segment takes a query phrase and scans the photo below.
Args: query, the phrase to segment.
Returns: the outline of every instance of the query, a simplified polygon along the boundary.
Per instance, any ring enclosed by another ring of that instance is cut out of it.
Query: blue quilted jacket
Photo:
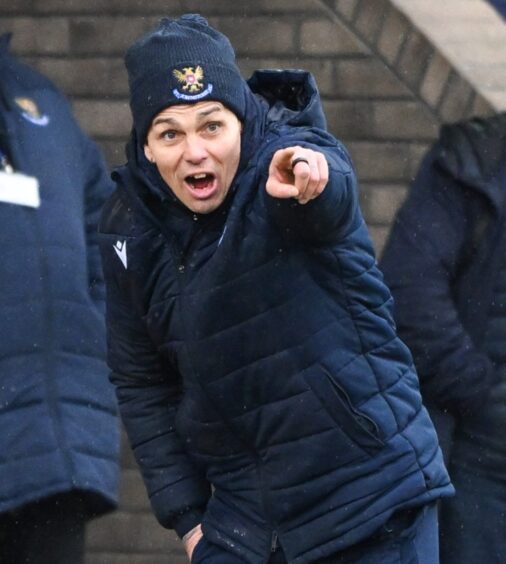
[[[129,164],[114,173],[119,188],[104,209],[100,230],[107,285],[109,360],[125,424],[158,520],[181,535],[201,521],[205,536],[253,564],[267,562],[272,547],[280,543],[290,563],[309,563],[368,537],[397,509],[423,504],[452,492],[432,425],[422,404],[410,353],[394,332],[390,294],[381,278],[357,200],[355,175],[344,147],[324,130],[325,124],[313,79],[304,72],[267,71],[253,75],[242,139],[242,159],[227,202],[213,213],[200,217],[177,204],[133,136],[129,148]],[[330,182],[321,196],[303,207],[294,201],[272,199],[265,190],[269,161],[276,150],[296,144],[324,152],[330,167]]]
[[[39,178],[41,206],[37,209],[0,201],[0,232],[2,265],[0,276],[0,513],[17,508],[31,501],[72,490],[81,490],[90,512],[99,513],[115,506],[117,498],[119,433],[116,401],[105,361],[104,285],[96,233],[99,211],[113,188],[102,160],[95,145],[80,130],[64,97],[47,79],[19,62],[8,51],[8,36],[0,37],[0,148],[9,158],[16,170]]]

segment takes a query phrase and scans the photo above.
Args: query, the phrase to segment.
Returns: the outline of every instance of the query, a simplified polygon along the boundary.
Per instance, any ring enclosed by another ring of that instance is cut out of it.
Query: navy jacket
[[[497,378],[493,364],[484,350],[483,340],[502,254],[499,250],[506,248],[505,198],[506,174],[506,113],[486,119],[479,118],[443,127],[440,138],[427,155],[406,201],[398,214],[380,265],[395,298],[395,316],[400,334],[412,350],[426,400],[459,416],[474,412],[482,406]]]
[[[111,183],[97,148],[80,130],[65,99],[46,78],[22,64],[8,52],[8,35],[0,38],[0,149],[7,154],[15,170],[37,177],[40,184],[41,206],[37,209],[0,201],[1,264],[0,277],[0,513],[50,495],[75,490],[82,491],[91,511],[100,512],[114,507],[117,497],[118,475],[118,416],[113,389],[108,380],[105,353],[104,291],[96,229],[100,208],[111,192]]]
[[[423,504],[452,491],[433,427],[422,404],[410,353],[395,334],[391,313],[391,297],[376,267],[372,247],[357,202],[355,174],[344,147],[322,129],[325,124],[314,81],[304,72],[265,71],[254,75],[243,132],[241,162],[227,201],[210,215],[198,216],[178,205],[132,136],[128,165],[114,173],[120,187],[104,209],[100,230],[107,286],[109,361],[126,427],[158,520],[181,535],[202,520],[205,536],[251,563],[267,562],[272,545],[279,541],[290,563],[311,562],[370,536],[396,509]],[[264,189],[270,161],[275,150],[297,144],[323,151],[330,165],[330,182],[322,195],[305,206],[269,197]]]

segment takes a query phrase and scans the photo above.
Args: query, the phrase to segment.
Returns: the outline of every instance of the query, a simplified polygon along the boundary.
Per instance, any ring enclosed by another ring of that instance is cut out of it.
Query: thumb
[[[268,194],[276,198],[280,198],[285,199],[297,197],[299,194],[299,192],[295,185],[290,183],[286,183],[280,180],[274,175],[270,174],[268,179],[266,183],[266,190]]]

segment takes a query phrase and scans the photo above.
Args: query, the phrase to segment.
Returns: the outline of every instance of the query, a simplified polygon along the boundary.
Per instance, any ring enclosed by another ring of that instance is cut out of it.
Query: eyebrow
[[[179,123],[177,119],[170,117],[159,117],[154,119],[153,126],[160,124],[178,125]],[[213,113],[222,111],[222,108],[219,106],[214,106],[212,107],[198,112],[197,116],[200,120],[208,116]]]
[[[199,117],[206,117],[212,113],[217,112],[215,111],[220,111],[223,109],[219,106],[214,106],[210,108],[205,110],[200,111],[198,114]]]

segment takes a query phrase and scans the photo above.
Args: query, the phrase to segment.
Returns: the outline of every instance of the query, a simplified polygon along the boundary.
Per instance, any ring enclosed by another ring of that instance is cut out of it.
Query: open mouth
[[[204,173],[194,175],[190,175],[185,178],[185,180],[193,189],[198,190],[203,190],[212,188],[214,183],[215,178],[214,174]]]

